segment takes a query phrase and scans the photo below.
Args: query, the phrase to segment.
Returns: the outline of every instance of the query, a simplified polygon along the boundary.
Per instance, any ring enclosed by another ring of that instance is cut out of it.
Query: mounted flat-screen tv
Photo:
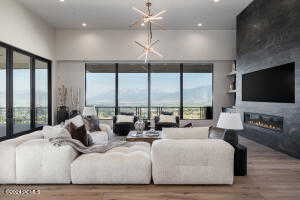
[[[290,63],[276,67],[266,69],[242,75],[242,101],[268,102],[285,103],[295,103],[295,63]]]

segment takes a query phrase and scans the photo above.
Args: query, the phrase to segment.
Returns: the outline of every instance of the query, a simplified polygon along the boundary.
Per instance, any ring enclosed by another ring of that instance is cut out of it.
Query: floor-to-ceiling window
[[[111,65],[103,64],[86,64],[86,104],[96,106],[100,119],[112,119],[113,116],[124,112],[133,113],[141,118],[146,119],[152,118],[160,114],[164,111],[171,112],[183,119],[212,119],[212,90],[213,68],[212,64],[172,64],[168,63],[164,64],[120,64],[116,63]],[[107,107],[112,110],[107,111]]]
[[[86,66],[86,105],[90,105],[96,106],[98,115],[99,118],[104,119],[111,119],[115,114],[115,108],[116,104],[115,99],[115,76],[116,78],[115,69],[115,64],[90,64]]]
[[[13,132],[14,134],[30,130],[31,128],[31,90],[30,83],[31,85],[31,69],[30,71],[31,62],[30,57],[15,51],[13,53]]]
[[[45,59],[14,47],[4,43],[0,42],[0,120],[0,140],[6,139],[18,135],[30,132],[36,130],[42,126],[50,124],[51,118],[51,61]]]
[[[0,137],[2,137],[6,136],[6,48],[4,48],[0,46]]]
[[[183,67],[183,119],[206,119],[206,107],[212,107],[212,81],[213,75],[212,66],[210,65],[186,64],[184,64]]]
[[[119,85],[118,98],[119,112],[127,112],[134,113],[138,112],[142,118],[148,118],[148,64],[118,64],[118,81]],[[137,111],[137,107],[139,107]]]
[[[158,108],[163,111],[172,112],[179,116],[180,104],[180,64],[151,64],[151,118],[159,114]]]

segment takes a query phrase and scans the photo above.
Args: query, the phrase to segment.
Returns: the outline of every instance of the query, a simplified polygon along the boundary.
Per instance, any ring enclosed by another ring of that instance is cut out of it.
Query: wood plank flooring
[[[300,160],[292,158],[287,155],[280,153],[251,141],[241,137],[239,142],[248,147],[248,176],[242,177],[235,177],[235,183],[231,186],[177,186],[141,185],[54,185],[32,186],[22,186],[4,185],[0,186],[0,200],[26,199],[27,200],[118,200],[183,200],[253,200],[300,200]],[[25,196],[19,195],[7,195],[2,192],[6,189],[14,189],[38,189],[42,193],[38,195],[29,195]]]

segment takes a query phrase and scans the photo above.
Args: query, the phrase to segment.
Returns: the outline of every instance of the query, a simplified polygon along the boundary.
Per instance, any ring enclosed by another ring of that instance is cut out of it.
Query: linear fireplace
[[[249,113],[245,112],[244,115],[244,123],[253,126],[255,126],[268,129],[279,132],[283,132],[283,117],[269,115],[256,113]]]

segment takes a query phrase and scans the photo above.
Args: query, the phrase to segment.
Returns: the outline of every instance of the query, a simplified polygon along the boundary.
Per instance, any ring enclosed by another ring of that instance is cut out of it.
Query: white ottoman
[[[128,145],[115,148],[104,153],[100,153],[84,154],[77,158],[71,165],[71,178],[73,184],[149,184],[151,180],[151,167],[150,144],[142,142],[135,143],[129,143]]]
[[[26,142],[20,145],[16,149],[16,177],[17,183],[22,184],[70,184],[71,182],[70,167],[72,162],[78,155],[77,151],[76,151],[70,146],[65,146],[57,147],[52,145],[48,140],[44,139],[34,139]]]

